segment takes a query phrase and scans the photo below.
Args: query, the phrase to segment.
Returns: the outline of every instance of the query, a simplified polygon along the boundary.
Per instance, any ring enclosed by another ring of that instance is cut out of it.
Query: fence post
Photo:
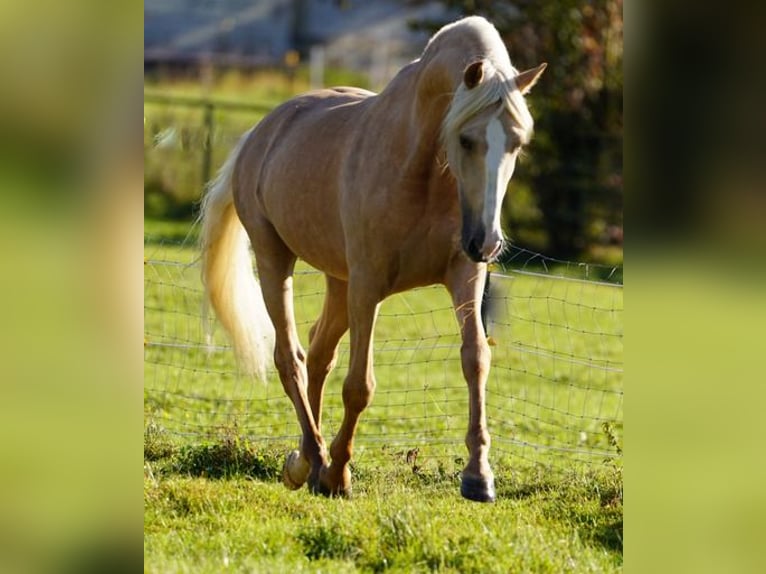
[[[212,150],[212,137],[214,125],[214,105],[211,101],[204,104],[203,126],[204,136],[202,166],[202,183],[204,187],[211,178]]]

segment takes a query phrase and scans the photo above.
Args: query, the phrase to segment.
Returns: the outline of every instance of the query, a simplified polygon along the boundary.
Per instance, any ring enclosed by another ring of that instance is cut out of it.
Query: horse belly
[[[273,224],[282,239],[295,255],[313,267],[336,278],[345,280],[348,276],[347,264],[345,254],[345,247],[341,233],[337,233],[328,224],[333,218],[331,214],[325,214],[315,211],[316,216],[312,217],[306,214],[298,215],[292,214],[288,217],[276,219]]]

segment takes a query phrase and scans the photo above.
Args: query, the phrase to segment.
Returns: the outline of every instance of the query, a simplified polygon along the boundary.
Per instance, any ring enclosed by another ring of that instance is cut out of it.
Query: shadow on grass
[[[607,550],[618,553],[622,556],[623,550],[623,520],[621,516],[619,519],[607,524],[600,525],[593,534],[593,541],[602,546]]]
[[[498,500],[506,499],[517,500],[524,500],[539,495],[543,495],[556,490],[560,485],[553,482],[554,481],[529,483],[516,486],[510,484],[506,484],[501,479],[496,482],[496,489]]]
[[[497,480],[497,490],[498,500],[512,500],[524,505],[535,505],[546,518],[575,531],[582,542],[590,546],[599,547],[618,556],[622,561],[623,545],[623,507],[622,468],[618,465],[605,465],[595,469],[591,468],[581,472],[572,470],[566,473],[549,471],[542,474],[531,468],[525,477],[505,480],[500,476]]]

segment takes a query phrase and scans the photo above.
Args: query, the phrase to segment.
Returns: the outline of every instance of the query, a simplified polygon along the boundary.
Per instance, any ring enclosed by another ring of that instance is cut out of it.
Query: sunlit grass
[[[238,376],[231,351],[220,329],[214,334],[212,351],[204,349],[200,316],[201,294],[193,236],[185,247],[162,239],[187,237],[187,225],[147,220],[145,284],[145,455],[146,551],[148,571],[218,571],[225,567],[255,571],[430,571],[479,572],[538,571],[617,571],[622,561],[622,496],[621,459],[613,444],[622,440],[622,290],[616,287],[520,274],[494,281],[503,297],[491,328],[494,340],[492,374],[488,388],[488,413],[493,445],[490,457],[496,476],[499,503],[487,508],[466,502],[459,497],[459,474],[467,454],[463,442],[467,419],[467,391],[461,374],[457,325],[447,292],[437,286],[393,297],[383,304],[375,335],[376,397],[360,422],[353,465],[354,497],[351,501],[327,500],[284,489],[278,479],[283,452],[297,445],[299,431],[294,412],[274,374],[266,386]],[[300,262],[296,275],[296,311],[301,339],[306,346],[308,329],[321,308],[324,278]],[[347,336],[341,343],[341,361],[328,380],[323,431],[329,441],[343,416],[340,391],[348,359]]]
[[[357,572],[390,570],[396,572],[444,571],[449,572],[620,572],[622,560],[622,500],[620,472],[608,467],[586,477],[528,481],[523,484],[511,482],[499,486],[499,502],[486,506],[465,501],[456,496],[457,482],[454,478],[418,477],[401,461],[399,467],[369,468],[364,486],[358,489],[351,500],[327,499],[310,495],[306,489],[290,492],[277,482],[237,478],[214,480],[173,475],[145,477],[145,567],[148,572],[218,572],[225,569],[240,571]]]

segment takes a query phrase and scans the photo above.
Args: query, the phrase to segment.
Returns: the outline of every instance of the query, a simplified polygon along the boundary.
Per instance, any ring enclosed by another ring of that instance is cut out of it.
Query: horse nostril
[[[467,245],[465,250],[471,259],[476,262],[481,262],[486,260],[481,253],[481,245],[478,241],[474,240],[470,240]]]
[[[482,254],[482,248],[484,241],[485,233],[483,229],[475,230],[469,226],[463,228],[461,240],[463,250],[473,262],[484,262],[488,259]]]

